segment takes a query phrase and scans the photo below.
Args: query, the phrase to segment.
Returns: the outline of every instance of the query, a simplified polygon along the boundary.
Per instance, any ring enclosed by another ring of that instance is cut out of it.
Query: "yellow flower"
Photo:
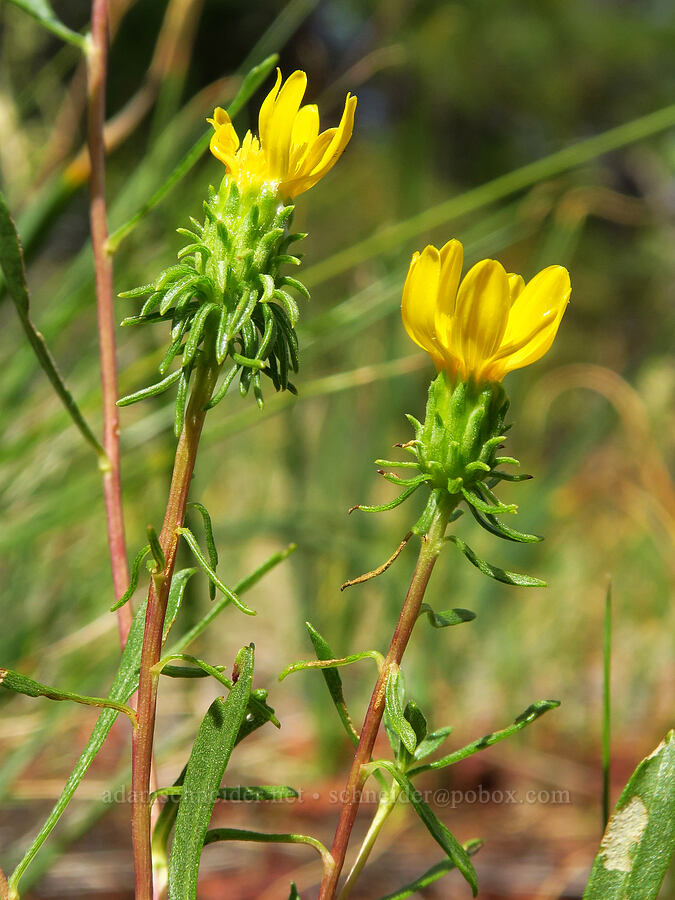
[[[284,198],[292,198],[314,186],[335,164],[351,138],[357,98],[348,94],[339,126],[319,133],[319,114],[317,105],[300,106],[308,83],[304,71],[294,71],[281,87],[282,74],[278,68],[276,84],[262,103],[259,115],[259,138],[248,131],[241,143],[226,111],[220,107],[215,110],[213,119],[208,120],[214,129],[210,144],[211,153],[224,163],[233,180],[243,189],[255,185],[268,184]]]
[[[571,293],[569,273],[563,266],[551,266],[542,270],[526,284],[520,275],[507,273],[498,261],[487,259],[479,262],[471,268],[460,283],[464,249],[459,241],[451,240],[439,251],[432,245],[413,255],[403,291],[402,306],[403,324],[411,339],[430,354],[438,370],[445,370],[465,380],[472,376],[479,382],[502,380],[506,373],[533,363],[545,354],[553,342]]]

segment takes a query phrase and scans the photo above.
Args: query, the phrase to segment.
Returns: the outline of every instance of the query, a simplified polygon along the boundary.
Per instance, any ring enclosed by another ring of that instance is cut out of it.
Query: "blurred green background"
[[[428,597],[438,609],[457,604],[477,611],[476,622],[443,633],[420,624],[406,659],[407,686],[435,726],[455,724],[455,746],[509,722],[534,699],[557,697],[563,705],[512,740],[451,771],[452,784],[569,789],[570,804],[460,808],[440,814],[462,840],[478,835],[488,840],[476,861],[485,897],[578,897],[600,835],[602,664],[602,620],[608,577],[614,594],[614,801],[627,776],[672,725],[675,615],[671,601],[675,497],[668,473],[675,437],[673,339],[675,129],[666,130],[545,178],[515,192],[488,190],[471,211],[451,207],[428,227],[421,213],[542,157],[670,104],[675,96],[675,20],[669,0],[401,2],[119,0],[113,3],[108,108],[117,121],[108,167],[109,219],[115,228],[138,208],[204,130],[204,118],[233,96],[244,72],[270,52],[279,51],[284,74],[303,67],[325,124],[337,123],[347,89],[358,95],[357,124],[349,149],[328,178],[297,201],[295,227],[307,233],[303,273],[313,298],[302,310],[299,398],[268,395],[263,414],[234,392],[208,418],[191,496],[204,502],[213,516],[222,578],[233,584],[275,550],[297,541],[298,551],[250,594],[255,621],[228,610],[193,650],[213,663],[229,664],[241,642],[257,644],[256,686],[267,686],[284,728],[260,730],[232,761],[235,781],[289,783],[308,792],[302,804],[266,811],[274,825],[296,823],[329,842],[337,813],[326,793],[342,783],[350,755],[318,672],[274,683],[282,667],[312,652],[302,623],[309,618],[340,655],[386,645],[413,567],[412,548],[381,578],[340,594],[340,583],[385,561],[414,520],[413,502],[382,516],[345,515],[353,504],[390,500],[396,490],[378,479],[372,461],[411,435],[403,414],[422,415],[432,366],[400,327],[399,296],[411,253],[429,241],[463,240],[468,261],[491,255],[527,278],[553,262],[572,272],[573,296],[554,348],[539,364],[507,377],[515,424],[508,447],[537,479],[503,492],[521,506],[520,525],[547,536],[543,545],[520,547],[491,539],[466,516],[456,527],[459,535],[494,564],[539,575],[551,587],[532,591],[490,583],[449,546],[433,577]],[[100,483],[93,456],[73,429],[27,345],[7,297],[0,304],[0,485],[1,663],[82,693],[103,694],[115,670],[118,653]],[[0,7],[0,179],[27,246],[33,317],[88,418],[100,428],[98,357],[86,190],[74,160],[84,139],[85,76],[77,54],[8,2]],[[88,711],[0,695],[0,847],[8,867],[54,800],[94,720]],[[66,853],[32,896],[132,896],[125,804],[89,832],[88,810],[110,783],[124,778],[125,731],[114,735],[56,837]],[[161,524],[173,452],[172,393],[122,411],[123,480],[129,556],[143,544],[146,524]],[[120,292],[154,277],[183,245],[174,228],[201,214],[202,199],[224,172],[209,153],[124,242],[115,258],[115,286]],[[319,870],[297,852],[227,847],[206,853],[204,897],[284,897],[290,872],[310,892]],[[195,727],[216,690],[210,683],[168,681],[159,698],[160,783],[170,783],[181,768]],[[408,809],[401,811],[363,883],[364,896],[378,896],[437,859]],[[154,380],[166,335],[161,328],[118,331],[121,394]],[[374,679],[367,661],[343,673],[352,711],[359,720]],[[205,579],[193,578],[176,628],[187,629],[209,606]],[[62,0],[53,6],[70,28],[87,27],[85,0]],[[252,123],[265,87],[236,122],[240,134]],[[236,810],[241,823],[263,822],[264,809]],[[448,897],[461,888],[449,878],[428,897]],[[135,302],[119,300],[119,320],[135,311]]]

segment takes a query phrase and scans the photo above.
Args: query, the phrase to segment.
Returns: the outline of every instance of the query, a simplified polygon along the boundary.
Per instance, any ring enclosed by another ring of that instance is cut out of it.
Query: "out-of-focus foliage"
[[[479,615],[471,628],[417,631],[405,666],[411,695],[447,707],[446,721],[462,724],[459,741],[536,697],[559,696],[563,707],[527,731],[522,741],[581,756],[596,753],[600,734],[603,600],[608,572],[615,586],[614,742],[633,746],[637,761],[669,726],[670,702],[662,686],[672,673],[674,493],[667,471],[673,455],[673,229],[675,132],[671,129],[400,244],[325,281],[314,265],[381,229],[555,150],[669,104],[675,95],[674,22],[668,0],[591,4],[578,0],[491,2],[233,2],[186,0],[169,4],[181,31],[164,39],[164,57],[145,79],[166,11],[165,1],[113,3],[108,111],[119,114],[144,84],[155,91],[144,115],[111,153],[107,172],[111,226],[122,224],[160,183],[203,130],[205,117],[235,94],[238,72],[280,46],[282,70],[302,67],[327,119],[336,120],[347,89],[360,97],[354,138],[340,166],[296,206],[295,228],[307,232],[304,273],[313,295],[299,329],[302,358],[298,400],[271,398],[261,414],[234,394],[209,415],[192,492],[212,512],[221,572],[231,585],[272,551],[296,540],[300,550],[250,595],[258,618],[225,616],[198,651],[215,662],[227,662],[242,643],[256,643],[256,684],[273,688],[269,700],[310,738],[327,699],[318,672],[271,685],[288,661],[312,654],[301,623],[310,618],[338,655],[385,643],[410,575],[413,555],[407,550],[383,577],[340,594],[340,583],[385,561],[415,519],[410,505],[372,519],[345,511],[356,503],[383,503],[396,493],[376,476],[371,462],[409,434],[404,412],[422,416],[431,366],[404,333],[397,310],[409,255],[429,241],[463,240],[469,261],[492,255],[527,276],[554,262],[570,268],[573,296],[555,346],[540,364],[507,377],[515,426],[508,445],[536,480],[518,487],[524,528],[547,536],[537,547],[505,546],[495,565],[540,575],[551,587],[526,591],[490,582],[453,552],[443,554],[428,596],[434,607],[468,606]],[[1,663],[67,689],[99,695],[112,676],[117,655],[100,483],[94,460],[64,413],[26,343],[12,304],[0,301],[0,572],[2,587]],[[13,211],[26,223],[78,151],[83,137],[84,80],[77,54],[7,3],[0,8],[0,181]],[[60,198],[27,267],[33,314],[88,421],[100,425],[94,293],[84,188]],[[146,525],[160,523],[173,451],[171,395],[122,411],[123,482],[130,558],[145,541]],[[200,215],[202,200],[223,169],[208,155],[125,241],[115,258],[116,289],[129,289],[172,262],[182,242],[173,229]],[[0,797],[24,769],[16,751],[29,744],[38,764],[65,772],[72,760],[75,714],[1,697]],[[153,378],[166,335],[124,329],[118,332],[122,395]],[[209,685],[166,679],[159,723],[200,719],[212,697]],[[192,578],[176,628],[186,629],[209,604],[206,580]],[[356,710],[372,684],[357,667],[343,673],[345,693]],[[87,3],[64,0],[53,7],[74,31],[87,25]],[[455,530],[481,557],[490,540],[466,516]],[[343,753],[337,716],[334,740],[325,740],[319,768]],[[273,729],[259,737],[262,756],[275,754]],[[46,726],[50,728],[50,761],[40,754]],[[279,781],[294,783],[294,772],[274,771]],[[262,47],[250,50],[270,26]]]

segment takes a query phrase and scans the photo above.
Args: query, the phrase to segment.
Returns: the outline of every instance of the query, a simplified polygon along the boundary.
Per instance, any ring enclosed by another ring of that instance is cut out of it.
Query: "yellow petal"
[[[278,94],[282,79],[281,69],[277,68],[275,85],[265,98],[261,106],[259,114],[259,123],[258,132],[261,140],[264,142],[270,138],[271,120],[275,102]]]
[[[439,284],[440,268],[440,254],[434,246],[428,245],[421,254],[415,253],[412,258],[403,291],[401,310],[404,327],[412,340],[431,355],[437,366],[442,358],[436,339],[434,323]]]
[[[311,186],[320,180],[335,164],[344,151],[352,136],[357,98],[348,93],[341,120],[337,128],[330,129],[320,134],[314,143],[309,149],[307,157],[303,165],[303,169],[311,179]],[[330,136],[330,140],[326,143],[328,136]]]
[[[565,268],[560,266],[550,266],[539,273],[528,283],[514,304],[509,318],[509,322],[504,342],[506,351],[509,343],[521,345],[504,358],[504,370],[509,371],[528,365],[542,357],[549,349],[556,335],[561,320],[569,300],[571,289],[569,274]]]
[[[295,119],[293,126],[291,138],[291,143],[294,147],[303,145],[307,146],[315,141],[319,133],[319,124],[320,124],[318,107],[315,104],[303,106],[299,111]]]
[[[449,241],[440,250],[441,267],[438,312],[448,316],[454,316],[458,286],[460,281],[463,262],[463,248],[461,243],[454,239]]]
[[[511,306],[522,292],[525,286],[525,282],[522,276],[518,274],[510,273],[508,277]]]
[[[306,89],[307,77],[304,72],[298,70],[291,74],[281,88],[273,103],[273,108],[266,122],[265,131],[261,130],[261,144],[268,162],[270,178],[282,180],[287,176],[289,161],[292,129]]]
[[[455,314],[456,319],[451,350],[463,360],[467,371],[481,377],[483,367],[501,343],[507,323],[510,301],[507,275],[502,265],[494,260],[483,260],[472,267],[463,280],[458,291]]]
[[[221,120],[221,124],[215,125],[218,120],[218,115],[219,109],[214,112],[214,124],[215,130],[210,141],[210,149],[213,155],[227,166],[230,173],[235,167],[235,155],[239,145],[239,139],[237,134],[227,115],[224,110],[220,110],[226,118]]]
[[[557,310],[568,302],[571,290],[569,275],[563,266],[550,266],[537,274],[523,289],[515,300],[510,312],[504,343],[520,341],[534,330],[541,319],[553,310]]]

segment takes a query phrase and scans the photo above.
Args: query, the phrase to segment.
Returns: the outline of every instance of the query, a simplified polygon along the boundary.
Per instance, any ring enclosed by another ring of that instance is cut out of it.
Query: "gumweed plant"
[[[429,493],[424,510],[389,561],[372,572],[344,584],[344,588],[382,574],[414,534],[421,544],[413,577],[386,656],[373,650],[334,660],[325,639],[309,628],[321,667],[330,668],[370,656],[378,660],[379,672],[362,728],[357,733],[345,711],[341,684],[335,671],[324,675],[356,748],[331,852],[332,865],[325,868],[320,893],[322,900],[334,898],[365,781],[376,775],[382,789],[378,808],[339,897],[346,898],[350,894],[379,833],[403,792],[447,856],[447,862],[421,878],[418,888],[457,867],[476,894],[478,878],[469,856],[481,846],[478,840],[462,846],[418,793],[412,780],[423,772],[450,765],[522,728],[558,702],[542,700],[532,705],[510,726],[433,762],[421,761],[439,748],[452,729],[428,731],[426,718],[414,700],[407,700],[400,666],[417,620],[425,615],[437,629],[472,620],[475,614],[460,608],[437,613],[423,600],[436,560],[446,544],[454,544],[483,574],[510,585],[543,586],[544,581],[501,569],[479,558],[459,536],[445,532],[467,507],[484,530],[507,541],[534,542],[541,538],[518,531],[499,517],[516,513],[516,505],[502,503],[493,490],[501,481],[521,481],[531,476],[510,473],[506,467],[519,466],[517,459],[500,454],[506,438],[509,401],[502,380],[507,373],[537,361],[551,347],[572,292],[567,270],[559,265],[546,268],[526,283],[520,275],[508,273],[498,261],[487,259],[475,264],[462,279],[463,249],[460,241],[450,240],[440,251],[431,245],[413,256],[404,286],[401,309],[403,324],[411,339],[429,354],[438,373],[429,388],[424,422],[408,416],[414,432],[413,438],[396,446],[409,453],[410,460],[376,460],[385,479],[403,490],[397,498],[383,505],[353,507],[368,512],[382,512],[400,505],[420,489]],[[371,759],[383,716],[395,759]],[[300,662],[287,672],[317,664]],[[405,478],[386,470],[402,468]]]
[[[500,568],[480,558],[451,527],[467,509],[483,529],[504,541],[532,543],[541,539],[508,524],[518,508],[496,494],[500,482],[519,482],[531,477],[511,471],[519,461],[502,453],[509,427],[505,375],[539,360],[552,346],[571,294],[568,270],[551,265],[526,282],[490,258],[477,263],[462,278],[463,248],[457,240],[413,254],[400,307],[409,338],[428,353],[435,368],[422,420],[408,416],[413,435],[399,445],[400,459],[377,459],[378,472],[401,492],[391,502],[353,509],[375,513],[391,510],[422,491],[426,504],[389,561],[342,586],[361,584],[384,572],[413,538],[420,542],[416,566],[387,653],[372,649],[339,658],[321,633],[307,623],[316,658],[291,664],[282,674],[319,668],[354,751],[331,849],[310,835],[209,827],[216,799],[256,801],[297,798],[289,785],[222,785],[234,749],[263,724],[281,725],[264,689],[253,689],[254,645],[241,647],[232,664],[210,663],[184,651],[228,606],[254,616],[242,595],[295,549],[293,544],[231,588],[218,573],[219,557],[208,509],[189,493],[205,419],[234,387],[262,407],[265,388],[294,392],[300,357],[296,327],[307,291],[298,275],[302,260],[295,248],[305,235],[292,230],[295,199],[315,186],[335,166],[351,141],[357,100],[348,93],[338,124],[322,131],[317,105],[304,104],[306,73],[297,70],[284,80],[280,71],[260,107],[257,128],[240,136],[231,120],[272,71],[275,56],[250,71],[227,110],[217,106],[209,120],[210,130],[187,154],[159,192],[133,218],[109,237],[106,224],[103,136],[108,4],[94,0],[90,36],[73,33],[38,4],[20,4],[85,54],[88,82],[90,213],[95,270],[105,435],[100,445],[59,374],[43,339],[31,321],[22,247],[4,198],[0,194],[0,266],[29,342],[77,428],[98,455],[107,515],[108,537],[122,650],[120,665],[106,696],[87,696],[46,685],[16,671],[0,667],[0,688],[18,693],[98,707],[101,711],[88,741],[46,821],[8,878],[0,871],[0,900],[18,900],[22,878],[57,824],[120,714],[129,720],[132,736],[131,824],[136,900],[196,900],[202,848],[219,840],[305,844],[318,853],[323,864],[319,900],[347,899],[396,803],[404,796],[445,854],[443,860],[412,883],[381,900],[403,900],[456,868],[476,894],[477,876],[471,859],[482,841],[460,843],[418,792],[414,779],[426,772],[450,766],[520,730],[559,702],[538,700],[507,726],[447,754],[437,756],[452,728],[430,726],[416,701],[407,697],[401,664],[417,621],[425,618],[436,630],[472,621],[473,612],[459,608],[436,611],[424,598],[440,551],[452,544],[483,574],[508,585],[540,587],[542,580]],[[111,256],[141,218],[201,156],[207,145],[220,168],[218,186],[210,189],[199,215],[177,229],[186,241],[173,265],[119,297],[139,305],[122,323],[135,328],[156,325],[168,336],[157,380],[118,401]],[[161,531],[148,526],[147,541],[128,568],[121,501],[118,409],[174,390],[175,459]],[[186,763],[171,785],[155,786],[153,760],[157,698],[164,678],[214,678],[227,694],[214,700],[202,720]],[[627,896],[622,875],[615,877],[602,860],[628,845],[619,824],[624,808],[632,812],[637,791],[655,805],[662,801],[657,772],[674,744],[671,737],[636,769],[619,802],[594,867],[586,896],[593,900]],[[377,662],[378,674],[362,727],[357,729],[347,707],[338,668],[367,658]],[[207,576],[212,607],[194,626],[166,647],[188,583],[199,570]],[[373,776],[380,789],[378,807],[345,880],[339,883],[364,785]],[[391,758],[372,758],[382,721],[391,745]],[[146,601],[132,609],[145,561],[149,579]],[[653,865],[653,830],[639,853],[646,869]],[[191,554],[195,565],[175,571],[181,541]],[[193,510],[203,538],[186,526],[187,509]],[[300,900],[294,884],[288,900]]]

